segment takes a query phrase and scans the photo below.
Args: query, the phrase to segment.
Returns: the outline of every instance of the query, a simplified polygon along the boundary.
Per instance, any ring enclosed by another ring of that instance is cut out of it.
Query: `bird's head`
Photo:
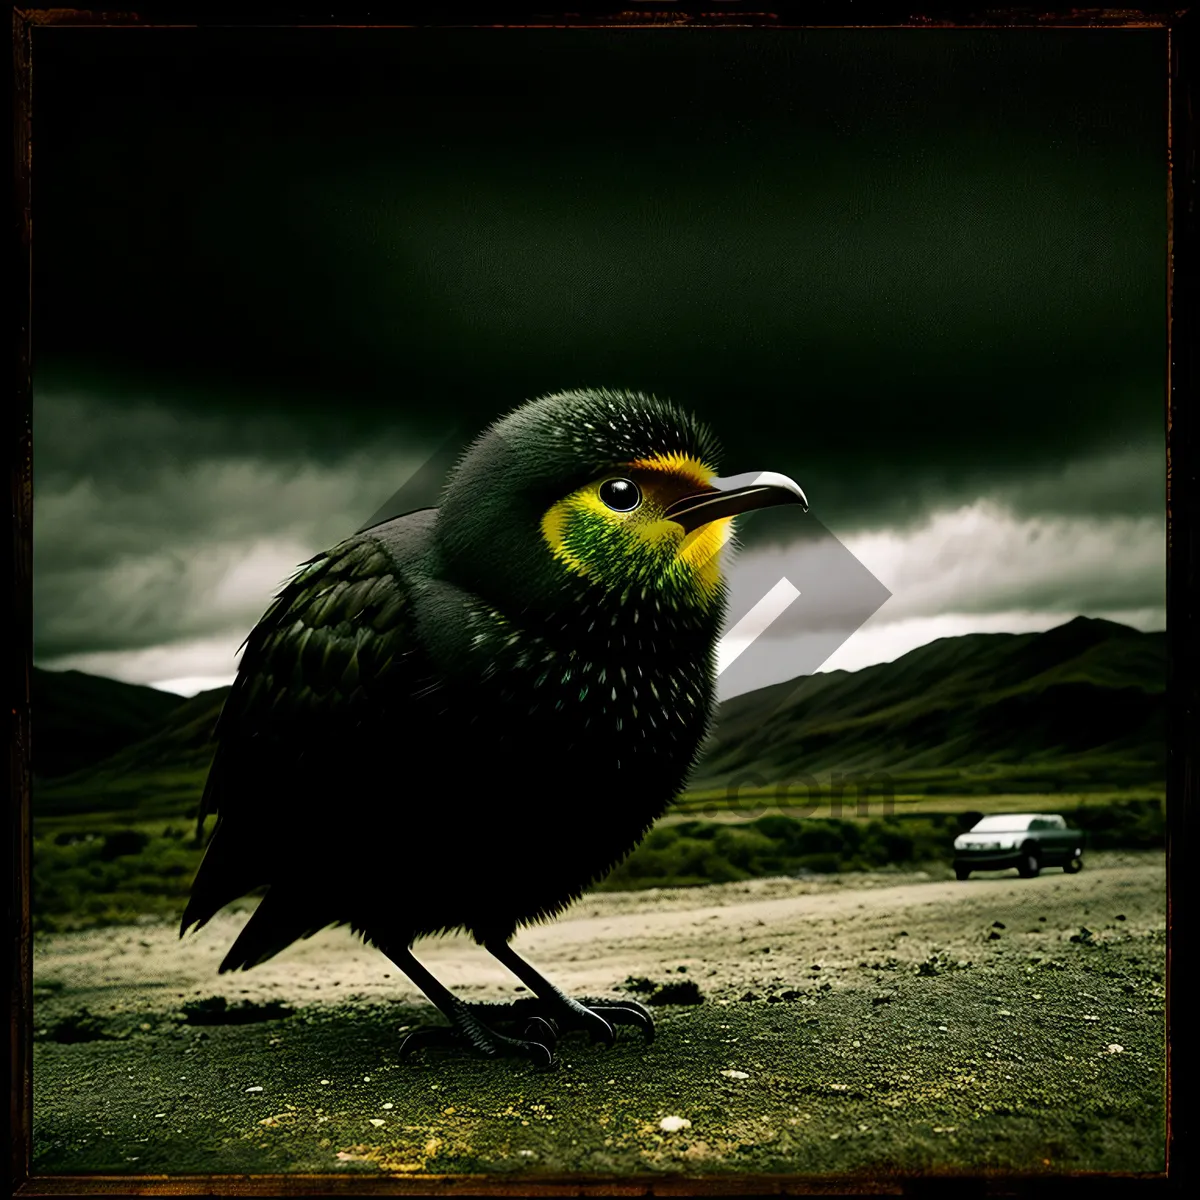
[[[710,430],[677,405],[637,393],[579,389],[532,400],[494,423],[465,453],[448,480],[437,520],[437,545],[450,577],[505,610],[560,614],[563,598],[597,590],[623,598],[636,589],[677,611],[710,612],[724,600],[720,553],[731,537],[732,518],[751,509],[786,503],[808,506],[803,491],[786,476],[762,471],[721,479],[715,470],[721,449]]]

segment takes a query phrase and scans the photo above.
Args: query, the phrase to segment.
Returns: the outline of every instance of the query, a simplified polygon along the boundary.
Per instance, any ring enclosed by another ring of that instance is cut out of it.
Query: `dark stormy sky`
[[[725,471],[784,470],[803,484],[817,517],[893,594],[825,667],[885,660],[932,638],[977,629],[1044,629],[1084,612],[1152,629],[1163,626],[1166,159],[1165,39],[1159,31],[577,30],[214,31],[40,29],[34,39],[35,661],[188,691],[229,680],[241,640],[295,564],[362,525],[439,445],[456,445],[527,397],[573,386],[631,387],[670,396],[708,417],[726,446]],[[790,525],[775,512],[745,520],[733,591],[788,571]],[[758,683],[795,675],[808,613],[800,600],[774,625]]]

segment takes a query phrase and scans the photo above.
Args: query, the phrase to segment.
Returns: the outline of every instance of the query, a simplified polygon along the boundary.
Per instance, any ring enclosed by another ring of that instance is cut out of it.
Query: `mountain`
[[[34,667],[31,680],[31,709],[33,773],[46,779],[64,776],[95,764],[148,736],[159,725],[186,702],[183,697],[159,690],[74,671],[50,671]]]
[[[181,702],[141,740],[125,746],[102,761],[60,778],[35,779],[32,800],[35,816],[99,812],[136,812],[143,816],[184,816],[196,808],[213,752],[212,732],[229,687],[220,687],[187,698],[175,697]]]
[[[94,768],[89,774],[99,778],[113,778],[141,771],[169,768],[185,771],[207,770],[213,751],[212,731],[230,687],[220,687],[198,693],[179,706],[146,738],[123,749]]]
[[[1081,617],[1041,634],[974,634],[936,640],[895,660],[856,671],[817,674],[734,697],[722,705],[714,733],[691,786],[696,792],[728,787],[758,774],[767,786],[806,775],[883,771],[901,779],[946,779],[951,790],[962,790],[964,775],[1038,784],[1055,779],[1117,783],[1116,775],[1140,783],[1162,779],[1165,767],[1166,634],[1141,632],[1117,623]]]
[[[1063,786],[1140,786],[1161,781],[1165,772],[1166,634],[1142,632],[1107,621],[1078,618],[1042,634],[971,634],[934,641],[893,661],[856,671],[819,673],[735,697],[721,705],[714,733],[690,787],[696,793],[756,781],[768,787],[806,775],[883,771],[914,792],[1050,791]],[[69,777],[42,781],[34,791],[37,815],[131,810],[146,815],[184,815],[196,807],[212,752],[211,733],[228,688],[219,688],[190,698],[166,697],[172,709],[145,736]],[[86,728],[86,713],[79,709],[77,727]],[[34,739],[42,730],[35,716]]]

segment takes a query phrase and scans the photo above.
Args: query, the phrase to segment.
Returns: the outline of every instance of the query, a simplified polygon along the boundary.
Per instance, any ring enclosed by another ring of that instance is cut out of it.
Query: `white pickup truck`
[[[954,841],[954,869],[957,880],[966,880],[973,871],[1002,869],[1016,867],[1022,877],[1033,878],[1046,866],[1061,866],[1066,874],[1081,871],[1084,839],[1082,831],[1069,828],[1061,814],[1035,814],[999,814],[984,817]]]

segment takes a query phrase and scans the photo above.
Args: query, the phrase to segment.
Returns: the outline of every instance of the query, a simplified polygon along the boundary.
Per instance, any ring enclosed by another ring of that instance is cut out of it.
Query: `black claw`
[[[542,1044],[549,1050],[552,1056],[557,1043],[558,1029],[554,1022],[536,1015],[531,1017],[524,1029],[523,1034],[526,1040]]]
[[[649,1013],[642,1009],[640,1005],[636,1007],[627,1007],[623,1004],[617,1005],[597,1005],[590,1010],[614,1025],[634,1025],[640,1028],[647,1044],[655,1039],[655,1028],[653,1020]]]
[[[399,1056],[404,1058],[421,1049],[431,1047],[445,1047],[462,1048],[466,1045],[491,1058],[514,1053],[527,1056],[539,1065],[547,1067],[555,1065],[556,1030],[552,1023],[535,1015],[527,1023],[523,1038],[510,1037],[481,1025],[473,1030],[465,1030],[450,1026],[423,1026],[407,1034],[398,1048]]]
[[[540,1051],[545,1060],[538,1064],[548,1069],[557,1065],[557,1060],[553,1049],[539,1040],[533,1039],[522,1044],[532,1058],[537,1059]]]
[[[614,1025],[636,1025],[642,1030],[647,1042],[654,1041],[655,1029],[653,1017],[650,1011],[638,1001],[603,998],[585,998],[579,1002],[602,1016]]]
[[[616,1032],[613,1026],[598,1009],[590,1009],[593,1015],[598,1018],[598,1022],[593,1023],[591,1038],[592,1043],[603,1042],[609,1049],[616,1044]]]
[[[562,1002],[563,1008],[561,1015],[566,1029],[586,1029],[593,1043],[602,1042],[610,1048],[617,1042],[617,1026],[632,1025],[640,1028],[647,1043],[654,1040],[655,1030],[653,1018],[649,1010],[636,1001],[589,997],[579,1000],[572,1000],[564,997]]]
[[[463,1005],[466,1039],[490,1057],[516,1051],[553,1065],[560,1034],[570,1031],[586,1031],[592,1043],[601,1043],[611,1049],[618,1040],[617,1026],[637,1026],[648,1044],[655,1039],[654,1021],[648,1009],[636,1001],[605,998],[588,998],[577,1001],[564,996],[559,1004],[525,996],[510,1002]],[[433,1045],[463,1039],[463,1035],[445,1027],[434,1027],[442,1032],[428,1039]],[[405,1049],[413,1035],[400,1048]]]
[[[399,1047],[398,1052],[401,1057],[405,1057],[426,1046],[457,1046],[462,1044],[463,1039],[461,1033],[449,1026],[424,1026],[412,1031],[405,1036]]]

